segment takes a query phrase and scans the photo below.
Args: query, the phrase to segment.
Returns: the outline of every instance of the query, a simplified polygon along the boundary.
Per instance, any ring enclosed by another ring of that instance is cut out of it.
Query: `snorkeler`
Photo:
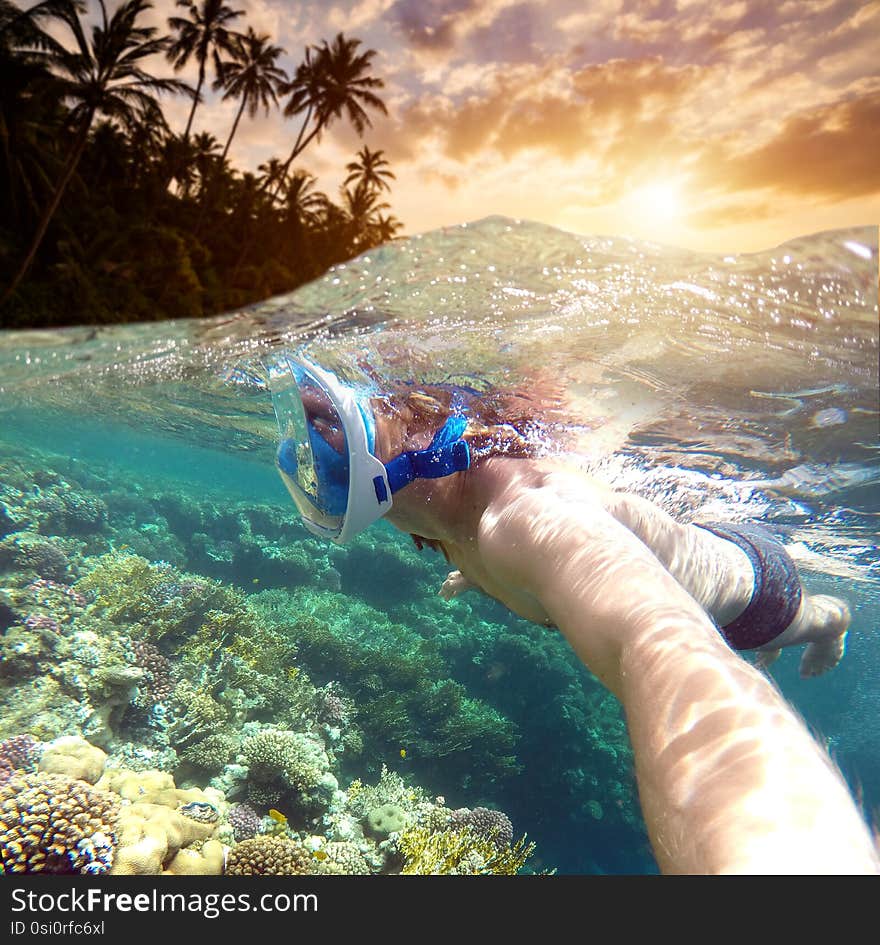
[[[530,621],[558,627],[583,662],[622,702],[633,747],[642,808],[659,867],[666,872],[877,873],[880,863],[868,831],[837,769],[771,683],[730,648],[758,648],[767,662],[782,646],[808,643],[801,671],[810,676],[833,666],[842,656],[850,612],[841,600],[806,594],[783,548],[747,526],[681,526],[647,500],[603,488],[559,460],[533,457],[522,425],[463,389],[419,389],[404,386],[371,399],[307,361],[283,356],[269,373],[281,436],[277,466],[310,531],[343,542],[382,516],[423,544],[439,549],[455,567],[440,592],[449,598],[473,585]]]

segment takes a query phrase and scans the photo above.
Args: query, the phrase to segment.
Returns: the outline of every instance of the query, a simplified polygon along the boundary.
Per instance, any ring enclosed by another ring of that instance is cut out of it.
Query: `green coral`
[[[329,592],[300,591],[289,595],[274,591],[259,595],[253,605],[280,622],[285,612],[292,615],[311,612],[311,616],[295,616],[287,629],[297,646],[299,660],[318,681],[340,680],[355,701],[367,751],[380,757],[398,753],[403,747],[417,772],[451,788],[467,789],[472,780],[489,783],[511,777],[520,771],[514,751],[519,732],[509,719],[486,702],[468,697],[464,685],[445,677],[445,668],[434,644],[407,627],[389,620],[366,605]]]
[[[242,598],[237,592],[197,575],[186,574],[165,563],[153,564],[139,556],[116,551],[96,558],[91,571],[76,584],[78,592],[95,594],[95,604],[109,621],[126,626],[133,638],[159,643],[169,638],[172,645],[181,643],[199,628],[210,611],[232,611],[242,605]]]
[[[512,845],[500,848],[490,840],[480,836],[470,829],[433,832],[425,825],[416,825],[403,832],[398,839],[398,847],[404,858],[403,875],[515,875],[522,869],[529,856],[533,853],[535,846],[524,837]]]

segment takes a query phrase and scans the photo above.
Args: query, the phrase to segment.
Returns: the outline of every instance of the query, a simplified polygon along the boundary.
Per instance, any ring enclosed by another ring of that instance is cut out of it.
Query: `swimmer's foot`
[[[766,670],[780,657],[781,649],[768,649],[755,652],[754,665],[761,670]]]
[[[460,571],[456,570],[449,573],[438,593],[442,597],[447,600],[451,600],[466,591],[477,586],[468,581]]]
[[[850,609],[845,601],[828,595],[813,595],[808,600],[808,612],[807,637],[809,641],[800,664],[800,674],[803,679],[818,676],[835,667],[841,660],[845,652],[846,639],[851,617]]]
[[[843,657],[845,650],[847,630],[838,636],[808,644],[805,651],[800,664],[800,677],[805,678],[816,677],[835,667]]]

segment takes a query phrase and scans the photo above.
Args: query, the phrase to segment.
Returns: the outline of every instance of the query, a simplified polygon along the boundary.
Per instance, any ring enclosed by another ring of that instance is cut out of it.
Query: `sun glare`
[[[640,187],[631,193],[628,201],[636,212],[649,219],[669,222],[679,219],[683,213],[683,203],[680,183],[676,181],[657,181]]]

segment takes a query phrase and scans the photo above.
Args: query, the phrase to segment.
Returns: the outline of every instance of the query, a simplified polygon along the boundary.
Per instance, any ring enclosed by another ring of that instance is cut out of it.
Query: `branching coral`
[[[268,806],[279,801],[286,796],[305,808],[321,800],[318,795],[335,786],[335,778],[329,775],[330,761],[321,743],[304,734],[287,730],[265,729],[246,739],[242,745],[242,755],[249,767],[249,789],[251,798]]]
[[[527,842],[525,836],[512,846],[499,847],[491,840],[478,835],[470,828],[432,832],[425,826],[418,825],[403,832],[398,841],[398,848],[406,858],[401,873],[408,875],[443,875],[447,874],[464,875],[513,875],[519,872],[534,849],[534,844]]]
[[[183,573],[166,563],[152,564],[142,557],[114,551],[95,560],[93,569],[77,583],[79,593],[94,593],[96,604],[110,621],[127,626],[133,637],[159,644],[169,638],[172,643],[180,643],[199,628],[207,613],[212,610],[232,610],[241,601],[235,592],[207,579]]]

